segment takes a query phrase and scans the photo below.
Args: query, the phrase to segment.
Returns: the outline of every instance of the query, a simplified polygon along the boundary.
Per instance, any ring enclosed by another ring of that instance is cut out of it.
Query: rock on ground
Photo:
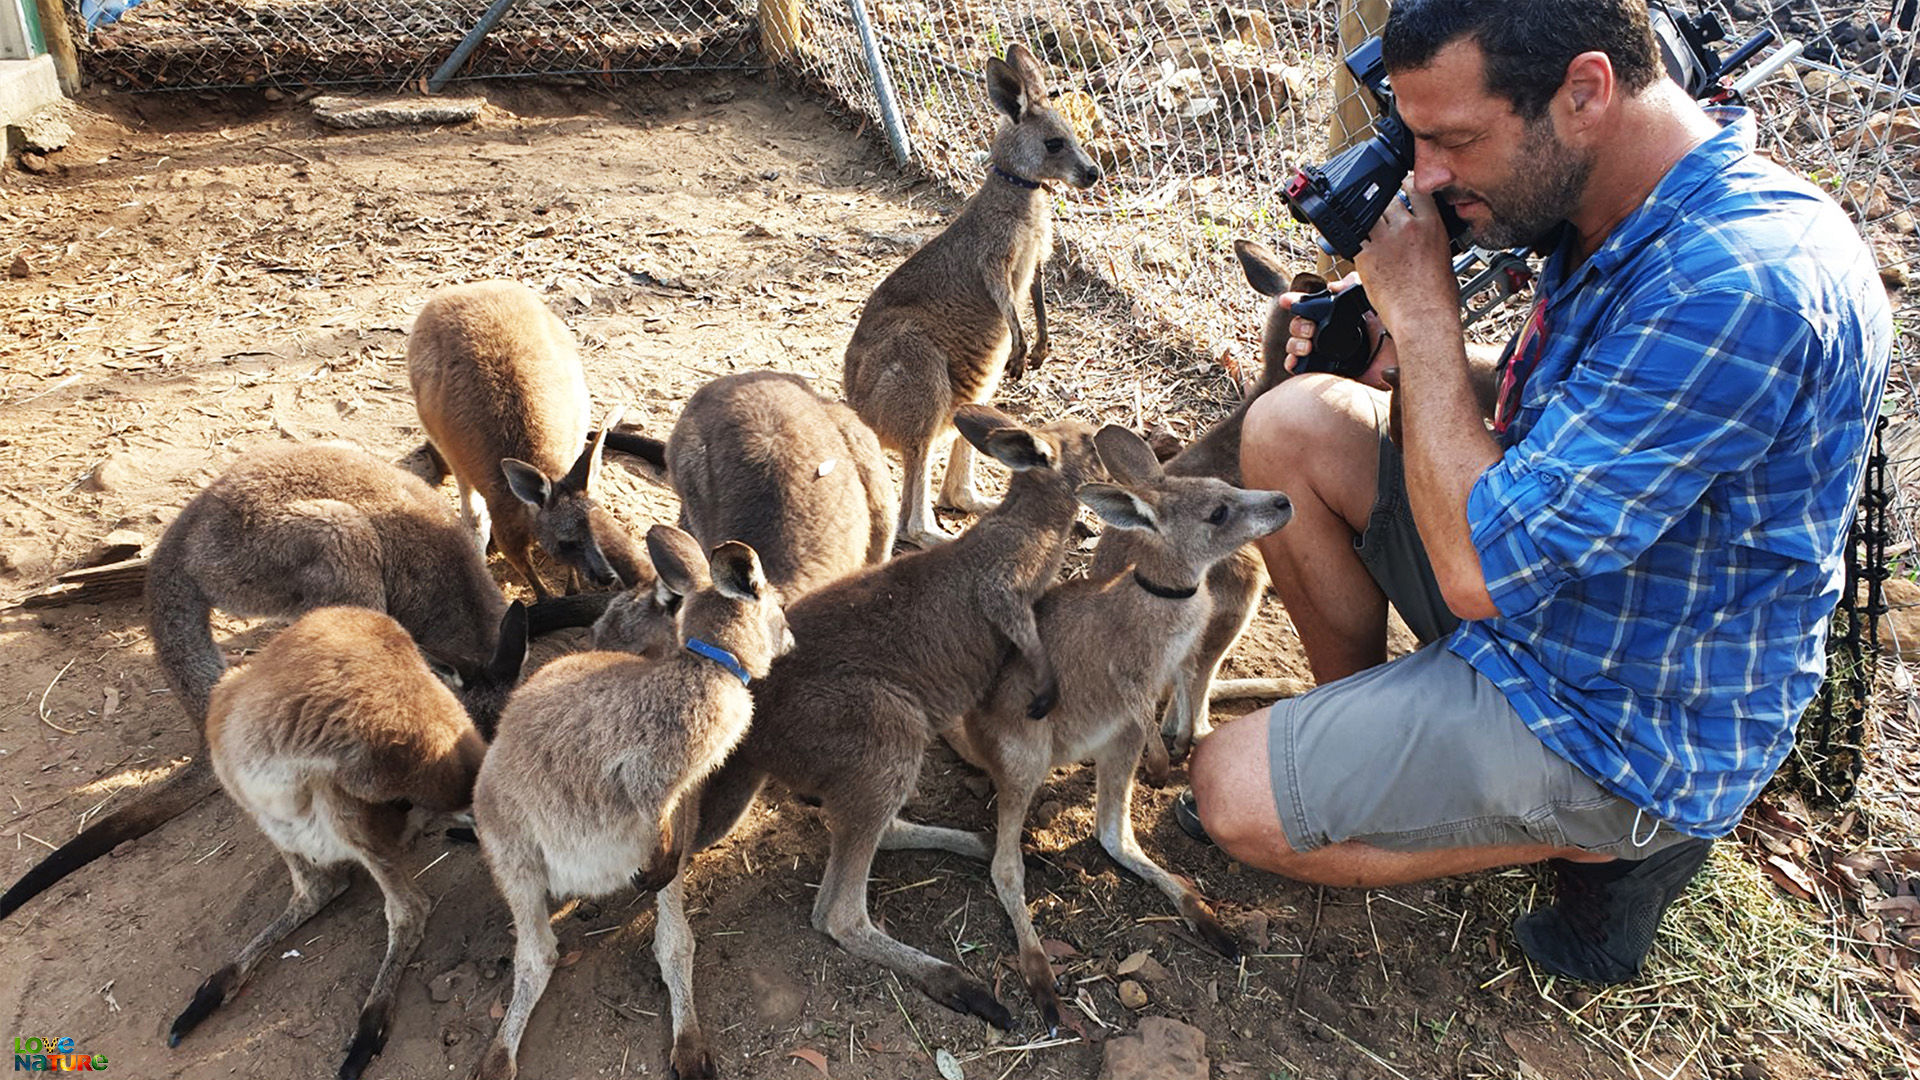
[[[1166,1017],[1148,1016],[1141,1019],[1137,1033],[1108,1040],[1105,1046],[1105,1056],[1099,1080],[1207,1080],[1211,1063],[1205,1053],[1205,1035],[1197,1028]]]

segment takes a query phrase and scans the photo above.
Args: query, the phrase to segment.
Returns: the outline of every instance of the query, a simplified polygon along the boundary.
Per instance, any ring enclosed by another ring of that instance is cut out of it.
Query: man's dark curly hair
[[[1427,67],[1442,48],[1460,38],[1477,41],[1485,57],[1484,79],[1489,92],[1508,99],[1516,113],[1526,120],[1538,120],[1563,82],[1571,59],[1586,51],[1602,51],[1609,56],[1618,82],[1629,93],[1638,93],[1663,72],[1645,0],[1402,0],[1393,4],[1382,39],[1383,60],[1389,72]]]

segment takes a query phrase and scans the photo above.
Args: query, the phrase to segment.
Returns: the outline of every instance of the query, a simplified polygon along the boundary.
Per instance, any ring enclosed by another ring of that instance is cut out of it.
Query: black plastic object
[[[1373,355],[1363,317],[1372,307],[1363,287],[1356,285],[1336,294],[1327,289],[1305,296],[1292,305],[1290,314],[1314,322],[1313,351],[1295,361],[1294,373],[1324,372],[1356,379],[1365,372]]]

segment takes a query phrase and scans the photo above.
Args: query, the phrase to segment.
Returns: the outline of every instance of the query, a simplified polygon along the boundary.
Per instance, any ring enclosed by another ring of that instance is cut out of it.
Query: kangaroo
[[[202,984],[171,1026],[168,1045],[174,1046],[237,992],[269,949],[343,893],[349,882],[343,864],[358,862],[372,875],[387,900],[388,947],[337,1076],[356,1080],[385,1044],[400,976],[422,939],[431,904],[404,864],[409,806],[436,813],[466,809],[493,725],[524,664],[527,644],[527,611],[516,601],[503,616],[494,657],[483,665],[458,664],[463,681],[459,698],[436,676],[403,626],[387,615],[362,607],[326,607],[307,613],[273,639],[251,663],[227,673],[212,690],[206,730],[210,758],[221,784],[279,850],[294,881],[287,909]]]
[[[952,431],[951,420],[958,405],[989,400],[1004,374],[1019,378],[1029,363],[1037,367],[1049,352],[1041,284],[1036,272],[1052,251],[1051,208],[1044,181],[1065,181],[1085,190],[1101,179],[1101,171],[1081,147],[1069,123],[1048,105],[1048,90],[1037,62],[1024,46],[1013,45],[1004,60],[989,58],[985,73],[990,100],[1006,118],[990,149],[991,173],[950,224],[884,279],[867,303],[846,351],[843,383],[848,400],[885,447],[903,454],[905,479],[899,533],[919,547],[950,538],[932,515],[929,494],[935,442]],[[942,503],[967,512],[984,512],[992,504],[974,493],[971,446],[955,436],[942,489]],[[1032,294],[1036,332],[1030,348],[1014,305],[1022,293]]]
[[[704,385],[689,398],[663,452],[670,479],[681,500],[680,526],[709,548],[731,538],[749,544],[760,557],[766,576],[788,603],[863,566],[885,560],[893,549],[895,492],[885,459],[873,434],[846,405],[821,398],[797,374],[765,371],[725,376]],[[638,589],[617,597],[596,625],[594,647],[653,654],[671,643],[672,613],[657,590]]]
[[[1044,717],[1056,698],[1046,673],[1050,666],[1034,623],[1033,604],[1059,574],[1078,507],[1072,490],[1099,469],[1088,426],[1069,420],[1032,431],[992,407],[974,404],[959,409],[954,422],[975,447],[1015,470],[1006,500],[950,544],[902,556],[834,582],[796,601],[788,612],[798,644],[754,689],[755,721],[739,747],[703,792],[697,849],[726,835],[769,775],[798,794],[822,801],[831,834],[830,851],[811,921],[850,953],[899,972],[936,1002],[1007,1029],[1012,1019],[987,986],[959,968],[887,936],[869,918],[866,880],[879,847],[939,847],[984,859],[989,851],[983,836],[908,823],[896,817],[916,784],[925,749],[936,733],[957,723],[986,698],[1010,648],[1037,672],[1026,715]]]
[[[582,448],[589,425],[589,399],[582,367],[570,332],[530,288],[511,281],[488,281],[440,289],[422,308],[407,339],[408,374],[437,468],[456,476],[463,519],[476,529],[483,549],[488,536],[541,601],[550,596],[529,560],[534,540],[558,561],[596,586],[646,583],[627,579],[610,562],[603,546],[618,543],[619,527],[589,498],[604,439]],[[629,561],[628,572],[645,575]]]
[[[477,832],[492,875],[513,916],[516,939],[513,997],[492,1043],[472,1074],[481,1080],[515,1077],[517,1051],[528,1021],[557,963],[556,940],[549,923],[548,896],[602,895],[629,884],[659,890],[655,952],[669,993],[674,1039],[669,1065],[679,1080],[713,1077],[713,1068],[696,1012],[691,987],[693,940],[684,907],[684,871],[697,823],[698,797],[687,797],[745,734],[755,705],[746,685],[765,676],[776,657],[792,646],[777,589],[768,584],[753,548],[733,540],[717,546],[708,559],[691,536],[672,526],[656,525],[645,538],[662,586],[680,596],[680,653],[654,662],[621,653],[591,652],[564,657],[544,667],[512,698],[478,779],[474,802]]]
[[[1014,656],[989,701],[965,719],[963,757],[982,762],[997,791],[997,835],[991,877],[1014,926],[1025,982],[1049,1029],[1059,1026],[1060,1008],[1048,962],[1027,910],[1020,839],[1029,804],[1054,767],[1092,758],[1096,771],[1096,815],[1099,840],[1115,860],[1168,895],[1209,947],[1234,960],[1240,949],[1192,885],[1160,868],[1141,850],[1133,831],[1130,807],[1133,776],[1147,738],[1140,721],[1164,696],[1204,635],[1211,617],[1207,596],[1216,566],[1289,521],[1293,509],[1284,493],[1244,491],[1217,478],[1170,475],[1139,436],[1111,424],[1095,436],[1101,460],[1117,483],[1086,483],[1076,494],[1108,524],[1130,536],[1131,572],[1110,578],[1079,578],[1055,586],[1041,599],[1036,613],[1043,647],[1058,674],[1060,702],[1046,724],[1032,724],[1024,715],[1025,703],[1044,676],[1029,671],[1023,657]]]
[[[210,691],[226,668],[208,625],[212,608],[238,615],[293,618],[316,608],[340,604],[366,607],[392,616],[424,649],[449,658],[477,659],[492,656],[506,602],[453,509],[421,479],[354,446],[323,443],[265,447],[249,453],[189,502],[157,543],[146,577],[147,612],[157,663],[195,729],[204,729]],[[145,835],[210,795],[219,786],[204,753],[135,801],[92,824],[30,870],[0,898],[0,918],[122,842]]]
[[[1157,787],[1166,784],[1172,760],[1186,757],[1194,741],[1210,733],[1208,706],[1214,694],[1218,669],[1251,620],[1269,581],[1259,552],[1249,545],[1211,566],[1202,603],[1209,613],[1208,621],[1171,686],[1162,715],[1161,733],[1172,740],[1172,753],[1158,738],[1147,740],[1147,779]],[[1275,303],[1269,310],[1263,329],[1261,374],[1232,411],[1209,426],[1200,436],[1164,464],[1169,476],[1213,478],[1238,487],[1242,480],[1238,450],[1245,416],[1258,398],[1290,376],[1284,364],[1290,314]],[[1103,535],[1089,570],[1089,579],[1110,582],[1139,560],[1143,547],[1154,542],[1147,534],[1125,528]],[[1249,240],[1235,240],[1235,253],[1250,284],[1263,295],[1277,296],[1289,288],[1275,256],[1264,246]],[[1270,680],[1236,681],[1232,692],[1279,693]]]

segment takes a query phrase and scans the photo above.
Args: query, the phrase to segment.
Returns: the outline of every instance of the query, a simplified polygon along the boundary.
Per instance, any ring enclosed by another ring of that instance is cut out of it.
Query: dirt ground
[[[197,740],[156,673],[137,600],[27,612],[10,605],[88,558],[115,529],[152,541],[188,496],[251,447],[288,439],[347,438],[396,459],[421,441],[403,370],[404,330],[433,287],[485,276],[514,276],[538,288],[581,338],[595,401],[664,434],[687,394],[711,376],[765,366],[798,371],[836,390],[842,349],[865,295],[944,217],[949,200],[894,168],[871,133],[790,86],[711,79],[617,90],[522,84],[485,90],[493,104],[473,125],[341,134],[318,127],[299,103],[188,95],[88,99],[54,175],[0,172],[0,318],[0,701],[0,878],[12,879],[153,768],[191,751]],[[945,1050],[969,1077],[1095,1077],[1104,1039],[1163,1014],[1199,1028],[1216,1077],[1309,1078],[1632,1075],[1533,997],[1486,877],[1374,893],[1323,892],[1238,868],[1181,835],[1168,812],[1173,790],[1141,790],[1133,814],[1149,854],[1195,879],[1252,947],[1243,964],[1229,964],[1198,945],[1159,895],[1108,860],[1092,836],[1090,772],[1057,774],[1030,823],[1029,895],[1085,1034],[1048,1040],[1011,970],[1012,938],[982,866],[947,855],[883,853],[874,867],[875,915],[901,937],[997,982],[1017,1021],[1011,1037],[949,1012],[810,930],[806,917],[827,844],[815,812],[775,791],[692,872],[699,1004],[724,1077],[934,1078]],[[68,1036],[126,1076],[331,1075],[385,941],[377,890],[364,881],[289,939],[234,1002],[171,1051],[163,1032],[203,976],[283,904],[288,878],[267,842],[225,800],[215,800],[67,880],[0,927],[0,1034]],[[369,1075],[385,1078],[463,1076],[489,1038],[508,985],[511,927],[474,850],[429,834],[416,853],[437,908],[402,988],[391,1040]],[[629,894],[578,904],[556,919],[564,962],[535,1016],[520,1062],[530,1077],[664,1075],[668,1024],[651,948],[651,901]],[[1225,408],[1227,382],[1170,349],[1166,364],[1116,360],[1115,303],[1077,287],[1052,311],[1056,358],[1008,398],[1032,417],[1088,407],[1090,383],[1198,407],[1109,418],[1192,431]],[[937,748],[909,817],[982,829],[990,824],[987,781]],[[1228,673],[1305,678],[1292,628],[1271,600]],[[672,493],[645,465],[619,459],[607,499],[634,526],[673,518]],[[1659,1075],[1701,1076],[1700,1033],[1674,1029],[1634,1049]],[[216,627],[233,651],[257,646],[270,630],[225,620]],[[1119,1003],[1123,967],[1149,998],[1137,1012]],[[538,658],[585,646],[582,631],[543,641]]]

